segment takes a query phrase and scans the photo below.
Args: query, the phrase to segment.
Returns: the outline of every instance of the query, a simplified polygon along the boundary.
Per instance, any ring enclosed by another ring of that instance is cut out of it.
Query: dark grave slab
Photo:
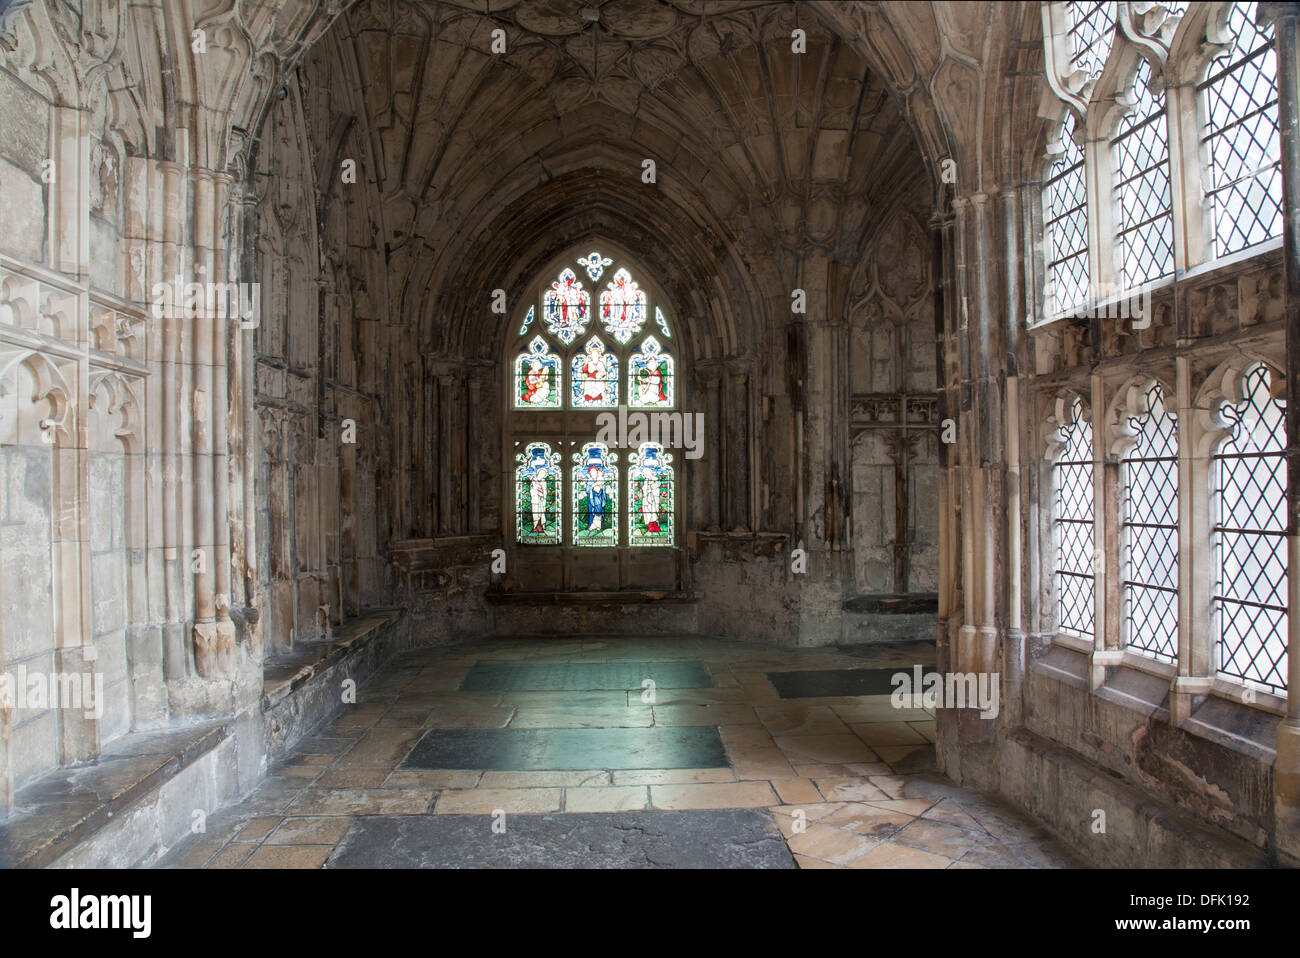
[[[915,674],[911,666],[880,669],[854,669],[771,672],[765,674],[782,699],[818,697],[846,697],[891,694],[896,690],[891,677],[900,672],[907,673],[911,681]],[[923,677],[936,671],[931,667],[925,667],[922,672]],[[921,689],[914,689],[918,694]]]
[[[509,771],[542,770],[717,768],[730,767],[716,727],[689,727],[534,729],[433,729],[424,735],[402,763],[402,769],[475,769]]]
[[[771,816],[757,810],[651,811],[600,814],[506,815],[504,833],[493,833],[491,815],[366,816],[357,820],[326,863],[325,868],[621,868],[644,869],[691,868],[730,868],[792,869],[797,867]]]
[[[715,688],[715,682],[706,667],[700,662],[623,662],[619,663],[477,663],[460,685],[460,691],[569,691],[642,690],[645,679],[652,679],[659,689]]]

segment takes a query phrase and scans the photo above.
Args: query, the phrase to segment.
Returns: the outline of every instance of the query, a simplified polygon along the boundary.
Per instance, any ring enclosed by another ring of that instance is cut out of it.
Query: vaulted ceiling
[[[337,171],[350,158],[368,189],[365,231],[349,226],[349,244],[386,251],[385,307],[448,344],[462,335],[437,328],[446,315],[472,311],[493,286],[516,292],[534,266],[593,233],[656,256],[665,274],[675,278],[682,309],[711,317],[703,351],[734,355],[748,336],[728,311],[770,312],[763,304],[787,299],[793,285],[824,286],[824,276],[805,280],[804,272],[853,263],[873,224],[925,180],[921,159],[899,107],[857,53],[800,4],[711,0],[517,0],[422,2],[364,0],[345,11],[300,63],[298,90],[272,113],[282,125],[301,115],[302,134],[264,132],[263,151],[309,146],[324,193],[319,228],[327,235],[336,204],[357,205]],[[794,30],[806,31],[806,51],[792,50]],[[643,182],[646,159],[656,164],[654,183]]]

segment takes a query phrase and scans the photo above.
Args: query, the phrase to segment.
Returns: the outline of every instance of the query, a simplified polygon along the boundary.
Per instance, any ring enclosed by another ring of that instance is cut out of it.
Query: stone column
[[[439,513],[436,535],[452,535],[452,465],[451,444],[454,427],[452,411],[452,391],[454,383],[452,376],[446,374],[437,376],[438,392],[438,418],[437,427],[438,443],[437,474]]]
[[[1022,190],[1005,190],[998,194],[998,223],[1004,254],[1003,288],[1006,377],[1005,432],[1007,470],[1006,475],[1006,563],[1005,567],[1007,636],[1001,659],[1003,706],[1008,725],[1022,724],[1024,682],[1027,665],[1027,651],[1023,618],[1023,535],[1021,460],[1021,412],[1018,357],[1024,320],[1023,301],[1020,201]]]
[[[715,365],[696,367],[704,383],[706,423],[710,438],[706,447],[704,458],[707,488],[707,509],[703,519],[708,530],[717,532],[722,528],[721,489],[723,435],[721,389],[721,372]]]
[[[1258,7],[1258,20],[1273,23],[1277,68],[1283,190],[1283,232],[1287,374],[1288,560],[1288,685],[1287,714],[1279,727],[1274,782],[1278,856],[1300,861],[1300,2],[1263,2]]]
[[[164,674],[169,681],[183,679],[188,672],[187,657],[184,647],[184,585],[181,572],[187,565],[180,511],[181,462],[180,435],[182,381],[178,361],[181,355],[178,312],[183,306],[183,285],[166,296],[164,307],[157,318],[161,326],[161,355],[155,385],[161,397],[162,426],[159,447],[161,471],[162,531],[161,541],[165,583]],[[155,189],[150,203],[151,239],[162,248],[155,279],[163,284],[183,283],[184,254],[182,249],[184,188],[181,169],[176,163],[158,163],[161,183],[155,178]],[[172,296],[182,297],[181,303],[172,302]]]
[[[737,362],[726,371],[726,434],[727,464],[726,526],[732,531],[748,531],[750,527],[750,500],[749,493],[750,471],[749,414],[749,374],[746,367]]]

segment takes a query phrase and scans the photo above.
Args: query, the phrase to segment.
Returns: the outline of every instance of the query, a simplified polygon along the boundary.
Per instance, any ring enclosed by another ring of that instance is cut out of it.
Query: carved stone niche
[[[1285,313],[1285,302],[1282,269],[1269,269],[1242,276],[1238,282],[1238,296],[1240,323],[1242,327],[1281,321]]]
[[[1188,329],[1193,339],[1236,330],[1239,326],[1239,313],[1236,283],[1231,284],[1224,282],[1189,291],[1187,295]]]

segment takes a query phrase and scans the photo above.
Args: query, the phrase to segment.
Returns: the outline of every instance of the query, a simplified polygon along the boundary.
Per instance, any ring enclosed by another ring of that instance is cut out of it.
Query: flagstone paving
[[[831,690],[858,687],[836,670],[933,667],[933,643],[852,649],[791,649],[696,637],[676,639],[489,640],[415,650],[391,660],[332,721],[317,729],[244,801],[208,817],[205,830],[174,849],[160,862],[161,867],[258,868],[383,867],[778,867],[823,868],[1011,868],[1078,867],[1077,859],[1041,829],[987,796],[954,785],[934,769],[934,715],[921,708],[894,709],[888,694],[814,696],[820,681]],[[800,696],[783,700],[766,673],[827,672],[794,684]],[[641,672],[653,672],[696,687],[647,687]],[[762,836],[784,837],[787,851],[777,854]],[[690,755],[716,756],[707,767],[691,767]],[[626,758],[636,753],[648,755],[645,768]],[[568,750],[585,750],[592,762],[578,761]]]

